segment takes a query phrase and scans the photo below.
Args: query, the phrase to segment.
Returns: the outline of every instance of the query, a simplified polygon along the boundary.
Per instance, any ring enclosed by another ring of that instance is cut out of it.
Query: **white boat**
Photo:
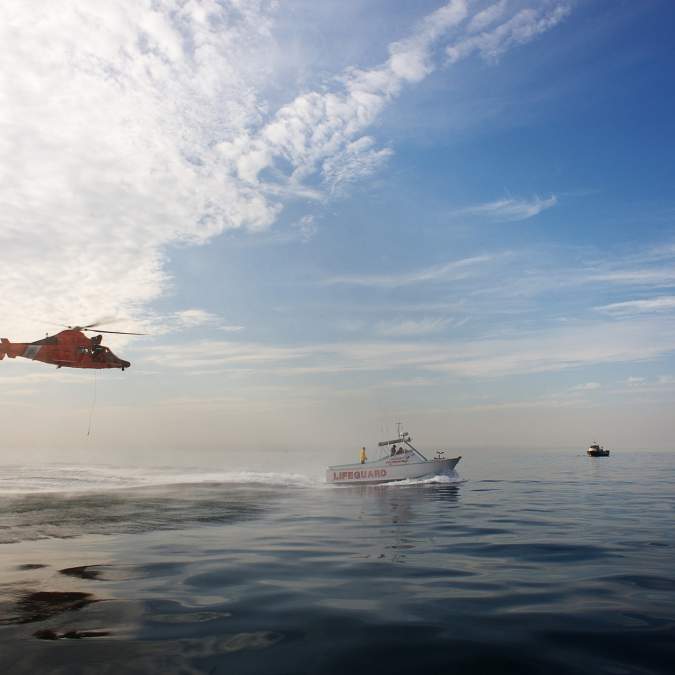
[[[444,458],[444,451],[436,451],[436,456],[432,459],[428,459],[412,445],[410,435],[406,432],[402,432],[397,439],[379,442],[378,447],[382,449],[383,456],[373,461],[367,461],[351,464],[329,466],[326,473],[326,482],[334,484],[373,484],[429,477],[451,473],[462,457]]]

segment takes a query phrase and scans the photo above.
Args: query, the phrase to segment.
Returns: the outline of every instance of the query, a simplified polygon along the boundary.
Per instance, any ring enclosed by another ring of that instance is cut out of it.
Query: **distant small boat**
[[[379,447],[383,449],[384,456],[376,460],[344,465],[329,466],[326,475],[326,482],[336,484],[373,484],[404,480],[424,478],[452,472],[462,457],[444,458],[444,451],[437,451],[434,459],[428,459],[412,445],[410,435],[406,432],[400,433],[397,439],[380,442]]]
[[[589,447],[587,451],[587,455],[593,457],[606,457],[610,455],[610,451],[606,449],[602,446],[597,443],[592,443]]]

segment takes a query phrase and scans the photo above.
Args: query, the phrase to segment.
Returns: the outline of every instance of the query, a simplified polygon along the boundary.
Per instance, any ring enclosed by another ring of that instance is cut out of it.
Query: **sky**
[[[14,342],[33,341],[66,326],[107,319],[107,329],[146,332],[146,337],[107,336],[106,344],[133,365],[126,373],[59,369],[22,359],[0,361],[1,461],[70,461],[302,466],[309,456],[317,465],[349,460],[363,443],[370,449],[401,420],[423,448],[584,449],[593,439],[619,450],[675,449],[675,196],[674,4],[667,0],[426,0],[274,1],[198,0],[5,1],[0,9],[0,334]]]

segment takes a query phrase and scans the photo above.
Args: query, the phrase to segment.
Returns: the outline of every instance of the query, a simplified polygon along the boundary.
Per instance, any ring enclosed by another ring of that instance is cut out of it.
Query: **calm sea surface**
[[[459,462],[459,474],[430,483],[337,489],[300,475],[72,467],[3,467],[0,485],[0,673],[226,673],[230,674],[399,673],[675,673],[675,453],[618,453],[607,459],[589,459],[578,452],[504,453],[475,451]]]

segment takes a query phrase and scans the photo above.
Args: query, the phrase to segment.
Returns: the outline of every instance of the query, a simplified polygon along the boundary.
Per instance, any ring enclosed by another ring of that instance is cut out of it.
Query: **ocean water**
[[[578,452],[473,452],[459,462],[458,473],[429,481],[355,488],[326,486],[310,475],[270,473],[79,466],[3,467],[0,482],[0,673],[181,673],[265,674],[460,673],[671,673],[675,671],[675,453],[616,453],[609,458],[590,459]]]

